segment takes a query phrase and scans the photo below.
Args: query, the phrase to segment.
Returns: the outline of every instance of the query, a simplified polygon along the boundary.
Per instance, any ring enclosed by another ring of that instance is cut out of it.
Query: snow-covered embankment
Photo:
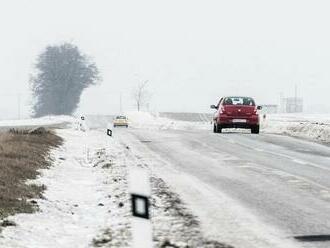
[[[276,114],[272,115],[268,115],[266,120],[262,121],[262,132],[267,133],[279,134],[292,136],[294,137],[307,139],[313,141],[325,143],[330,143],[330,115],[324,115],[290,114]]]

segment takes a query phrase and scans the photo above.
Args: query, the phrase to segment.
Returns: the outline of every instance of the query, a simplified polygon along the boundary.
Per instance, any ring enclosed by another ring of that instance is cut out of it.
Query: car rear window
[[[124,116],[117,116],[116,119],[126,119],[126,117]]]
[[[254,100],[250,97],[226,97],[225,99],[224,97],[223,104],[226,105],[240,105],[251,106],[255,106],[255,104]]]

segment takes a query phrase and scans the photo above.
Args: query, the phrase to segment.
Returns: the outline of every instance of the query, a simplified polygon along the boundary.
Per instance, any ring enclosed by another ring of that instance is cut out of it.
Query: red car
[[[214,133],[221,133],[223,128],[238,128],[251,129],[251,133],[259,134],[259,116],[258,112],[261,108],[261,106],[256,106],[255,102],[252,97],[231,96],[220,98],[218,105],[213,105],[210,107],[217,110],[214,116]]]

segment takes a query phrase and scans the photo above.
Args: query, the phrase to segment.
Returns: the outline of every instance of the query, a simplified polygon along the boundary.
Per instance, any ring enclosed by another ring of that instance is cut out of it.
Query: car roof
[[[253,97],[247,96],[225,96],[222,98],[252,98],[253,100]]]

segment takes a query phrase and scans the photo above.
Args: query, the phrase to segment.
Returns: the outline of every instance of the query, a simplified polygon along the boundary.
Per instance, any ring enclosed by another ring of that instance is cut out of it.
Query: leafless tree
[[[133,93],[133,97],[138,111],[140,111],[143,106],[146,105],[151,96],[149,91],[148,90],[147,85],[148,87],[148,80],[147,80],[143,82],[139,84],[138,84],[136,88],[134,88]]]

